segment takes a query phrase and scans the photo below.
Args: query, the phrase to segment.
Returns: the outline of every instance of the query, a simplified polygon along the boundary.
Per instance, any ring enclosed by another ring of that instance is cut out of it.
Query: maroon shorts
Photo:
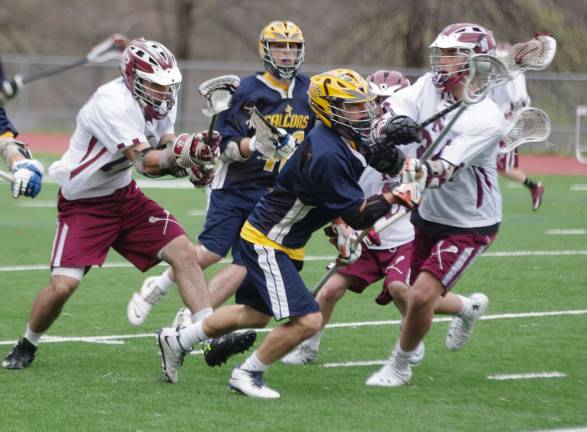
[[[394,281],[400,281],[407,284],[409,280],[410,268],[410,258],[412,251],[412,241],[396,248],[379,250],[375,250],[364,248],[361,255],[358,260],[351,264],[336,271],[343,275],[350,277],[351,283],[350,290],[357,293],[361,293],[371,284],[385,277],[385,286]]]
[[[499,154],[497,160],[497,168],[499,172],[506,172],[519,167],[519,153],[517,148],[505,154]]]
[[[109,196],[74,200],[67,200],[59,192],[58,201],[57,231],[54,242],[51,263],[51,267],[89,267],[95,265],[102,266],[111,247],[143,272],[160,262],[157,255],[162,248],[175,238],[185,233],[179,222],[166,210],[144,195],[133,180],[128,186],[117,190]]]
[[[495,240],[495,235],[481,235],[472,233],[448,235],[440,238],[427,236],[420,229],[415,228],[414,250],[411,259],[411,285],[413,285],[419,273],[426,271],[432,274],[441,281],[444,287],[444,295],[450,290],[465,271],[490,245]]]

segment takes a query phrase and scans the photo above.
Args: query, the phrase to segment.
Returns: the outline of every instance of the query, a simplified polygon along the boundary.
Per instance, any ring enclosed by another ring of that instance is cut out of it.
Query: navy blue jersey
[[[15,136],[18,134],[16,129],[8,119],[4,107],[0,106],[0,137],[8,132]],[[2,65],[0,61],[0,84],[5,81]]]
[[[289,159],[279,174],[272,190],[266,193],[256,206],[244,226],[240,236],[253,243],[261,244],[284,250],[292,259],[300,259],[304,252],[296,250],[304,247],[313,232],[339,216],[357,211],[365,196],[359,184],[359,179],[366,165],[364,158],[338,135],[320,123],[306,138]]]
[[[309,85],[309,78],[303,75],[297,75],[286,91],[276,86],[268,79],[266,74],[258,74],[244,78],[231,101],[231,107],[218,115],[216,126],[222,137],[221,151],[225,150],[228,142],[233,141],[239,143],[242,138],[254,136],[254,129],[249,127],[249,121],[250,115],[246,109],[247,106],[256,106],[266,119],[275,126],[284,129],[291,134],[297,143],[302,142],[304,138],[313,127],[315,122],[315,118],[308,104],[307,92]],[[217,167],[214,181],[211,185],[212,189],[268,188],[273,185],[281,163],[279,159],[263,159],[261,153],[255,152],[248,160],[240,162],[229,162],[219,161]]]

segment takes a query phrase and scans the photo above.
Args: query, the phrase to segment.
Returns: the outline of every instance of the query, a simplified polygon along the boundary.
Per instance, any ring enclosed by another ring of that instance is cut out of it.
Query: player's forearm
[[[5,137],[7,138],[0,138],[0,154],[4,160],[8,169],[11,170],[14,163],[26,159],[30,159],[30,152],[20,143],[15,142],[13,138]]]
[[[156,175],[160,174],[165,170],[176,166],[176,161],[174,156],[167,148],[162,150],[156,150],[149,147],[141,147],[130,149],[125,152],[126,157],[134,163],[136,169],[143,174],[152,175]]]
[[[232,161],[240,162],[249,159],[253,152],[250,147],[251,138],[245,137],[240,138],[236,137],[234,139],[230,138],[229,139],[224,150],[221,155],[221,158],[229,162],[234,162]]]

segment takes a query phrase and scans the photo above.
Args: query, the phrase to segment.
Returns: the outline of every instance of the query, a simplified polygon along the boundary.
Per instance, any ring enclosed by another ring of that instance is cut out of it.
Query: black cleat
[[[255,331],[251,330],[243,332],[235,332],[224,335],[220,337],[207,340],[202,345],[205,360],[209,367],[219,366],[227,362],[228,358],[233,355],[245,352],[254,344],[257,335]]]
[[[22,369],[30,366],[34,359],[38,348],[32,344],[28,339],[22,337],[13,347],[2,362],[1,367],[8,369]]]

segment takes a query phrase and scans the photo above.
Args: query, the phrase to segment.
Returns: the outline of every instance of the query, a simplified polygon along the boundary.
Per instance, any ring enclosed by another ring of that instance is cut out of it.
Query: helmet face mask
[[[441,92],[449,92],[460,83],[464,82],[464,79],[468,73],[468,59],[475,54],[495,54],[496,42],[491,31],[477,24],[465,23],[458,23],[447,26],[443,30],[430,45],[432,52],[430,56],[430,62],[434,85]]]
[[[265,27],[262,31],[259,40],[259,53],[264,64],[266,70],[275,77],[282,80],[290,80],[294,78],[304,60],[305,50],[305,45],[301,29],[293,23],[288,21],[274,21]]]
[[[334,130],[339,134],[360,144],[366,142],[369,138],[372,121],[375,115],[375,95],[370,92],[368,84],[360,75],[353,71],[345,69],[337,69],[312,77],[308,93],[310,107],[319,119],[328,127]]]
[[[138,38],[129,43],[122,56],[120,67],[125,84],[150,118],[163,119],[171,110],[176,103],[182,77],[173,54],[163,45],[157,42]]]

